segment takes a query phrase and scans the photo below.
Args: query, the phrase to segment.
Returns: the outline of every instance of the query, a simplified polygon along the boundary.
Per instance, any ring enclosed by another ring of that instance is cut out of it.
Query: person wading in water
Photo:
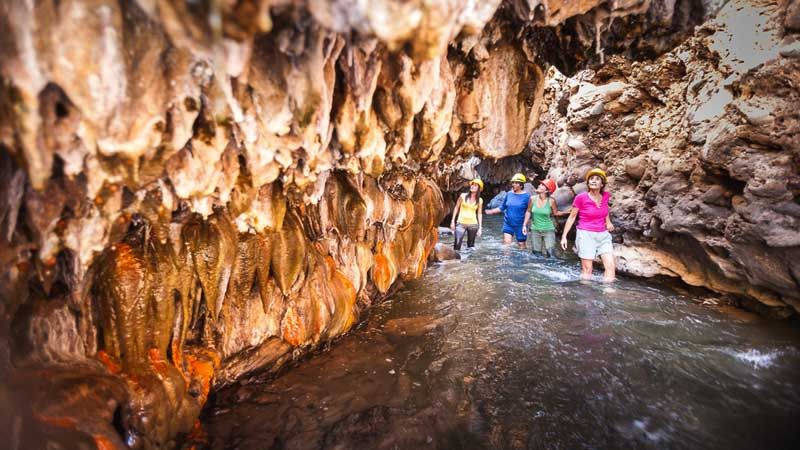
[[[576,195],[570,213],[562,234],[561,246],[565,251],[567,247],[567,234],[578,217],[578,222],[575,242],[581,262],[581,279],[588,280],[592,279],[593,261],[599,254],[604,266],[603,282],[611,282],[615,280],[615,265],[611,233],[614,229],[609,213],[609,204],[610,194],[604,190],[607,182],[605,172],[597,167],[589,171],[585,176],[589,191]]]
[[[546,179],[538,182],[536,190],[537,195],[532,202],[531,207],[532,227],[532,231],[531,235],[533,252],[540,253],[546,256],[553,257],[556,244],[554,217],[569,215],[569,212],[563,212],[558,211],[555,200],[551,196],[557,187],[555,181],[551,179]]]
[[[503,231],[505,244],[511,244],[513,239],[517,240],[519,248],[525,248],[527,238],[528,224],[530,217],[530,211],[532,198],[530,194],[523,189],[526,178],[523,174],[517,173],[512,177],[511,182],[512,190],[507,193],[500,207],[487,210],[486,213],[490,215],[497,214],[504,211],[504,216]]]
[[[470,181],[469,192],[460,195],[457,201],[452,214],[452,220],[450,226],[454,233],[454,250],[460,250],[464,236],[467,235],[467,248],[473,248],[476,236],[480,236],[482,232],[482,200],[479,195],[483,189],[483,181],[477,178]]]

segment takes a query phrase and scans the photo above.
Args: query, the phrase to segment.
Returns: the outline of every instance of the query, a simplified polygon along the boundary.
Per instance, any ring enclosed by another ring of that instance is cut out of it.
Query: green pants
[[[540,231],[533,230],[530,235],[530,239],[533,243],[533,251],[536,252],[543,253],[549,256],[554,256],[554,254],[556,239],[554,230]]]

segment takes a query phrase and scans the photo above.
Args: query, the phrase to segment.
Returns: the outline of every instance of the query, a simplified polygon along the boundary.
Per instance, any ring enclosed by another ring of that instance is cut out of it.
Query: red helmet
[[[557,188],[556,182],[554,180],[550,179],[546,179],[539,181],[539,183],[545,186],[551,194],[554,193]]]

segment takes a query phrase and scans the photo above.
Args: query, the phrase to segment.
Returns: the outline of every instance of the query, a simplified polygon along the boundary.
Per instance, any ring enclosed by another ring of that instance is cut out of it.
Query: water
[[[579,282],[578,261],[546,260],[500,244],[497,218],[488,218],[489,231],[465,259],[431,267],[422,279],[409,283],[388,302],[375,307],[365,325],[273,381],[245,382],[218,392],[203,417],[207,447],[249,449],[508,449],[655,448],[800,448],[800,328],[797,323],[773,322],[725,311],[644,281],[623,279],[611,286]]]

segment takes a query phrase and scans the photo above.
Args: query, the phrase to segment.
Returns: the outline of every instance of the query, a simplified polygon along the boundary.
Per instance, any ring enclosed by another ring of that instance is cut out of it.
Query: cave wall
[[[0,80],[0,254],[4,263],[0,288],[0,421],[13,447],[170,448],[182,436],[201,433],[195,422],[212,388],[258,369],[272,370],[349,330],[372,302],[387,295],[401,280],[421,276],[437,238],[436,227],[444,211],[442,190],[462,187],[461,164],[471,158],[500,158],[521,153],[538,121],[544,87],[544,70],[533,49],[524,47],[509,15],[516,2],[484,1],[272,1],[202,2],[81,0],[22,2],[0,1]],[[586,10],[604,2],[582,2]],[[553,1],[541,6],[558,10]]]
[[[745,306],[783,317],[800,312],[800,174],[800,114],[800,63],[798,47],[797,2],[755,2],[734,0],[726,3],[684,43],[653,61],[637,61],[625,55],[612,56],[605,65],[567,77],[554,70],[548,71],[542,124],[533,134],[531,146],[532,159],[548,169],[548,175],[564,186],[555,197],[566,207],[575,192],[585,189],[581,178],[590,167],[599,166],[609,171],[613,220],[623,231],[616,246],[619,269],[638,276],[665,275],[733,296]]]

